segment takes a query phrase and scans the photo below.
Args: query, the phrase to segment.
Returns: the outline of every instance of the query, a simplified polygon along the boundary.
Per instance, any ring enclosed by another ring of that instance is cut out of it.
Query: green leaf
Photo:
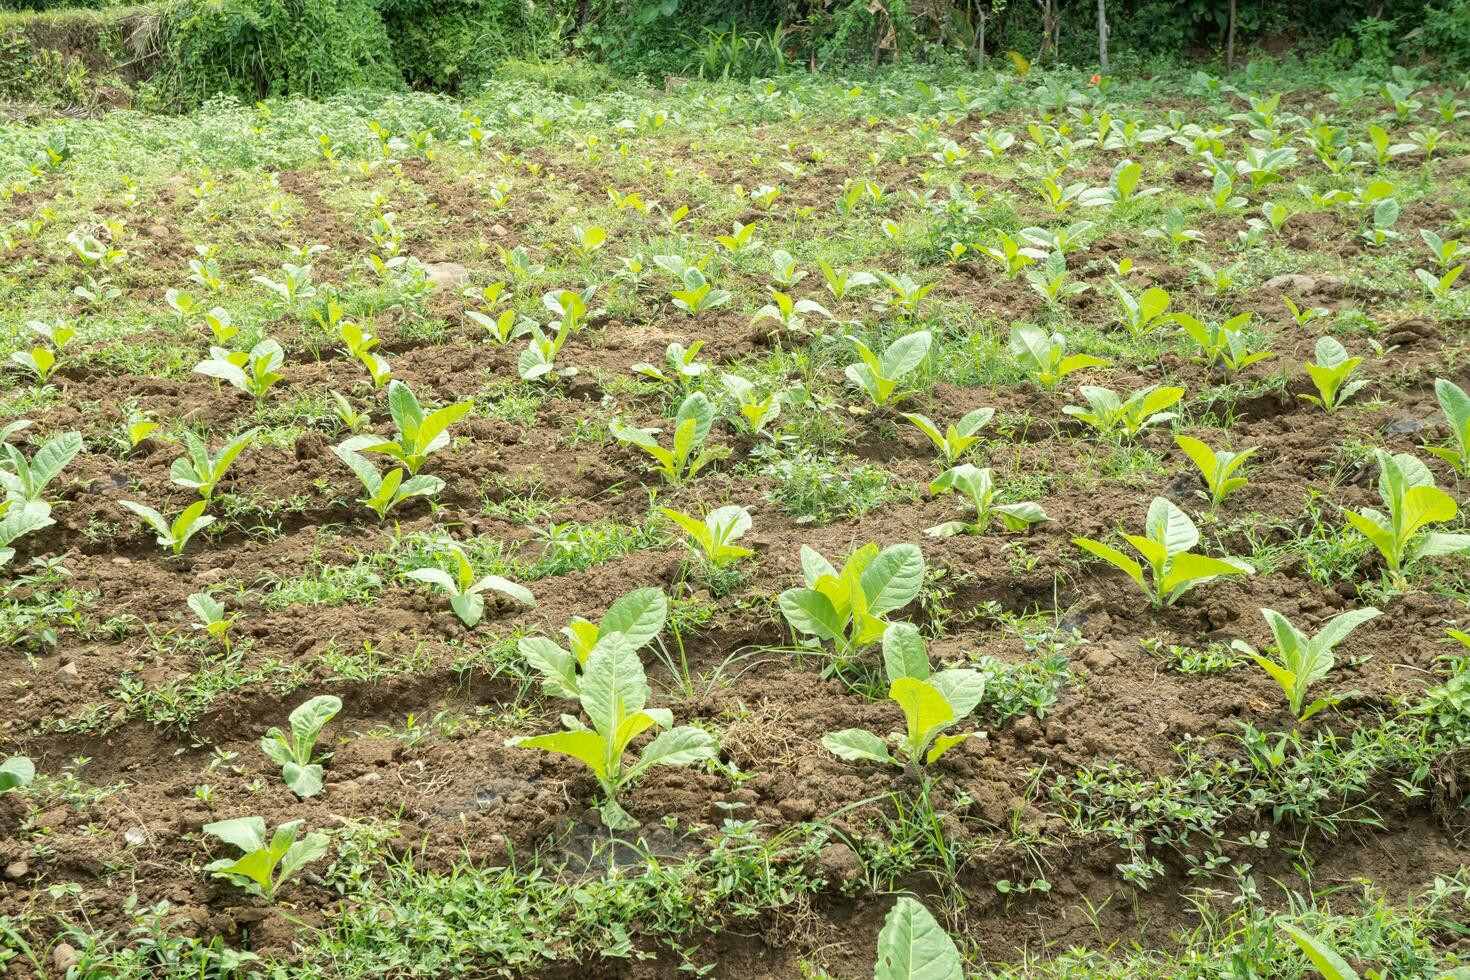
[[[901,677],[910,677],[921,681],[929,677],[930,667],[925,645],[917,627],[908,623],[893,623],[886,628],[882,638],[882,652],[886,675],[891,683]]]
[[[642,710],[648,699],[650,692],[644,671],[635,649],[622,634],[612,633],[599,639],[598,645],[589,653],[580,684],[580,700],[584,710],[598,732],[606,738],[612,738],[626,717]]]
[[[581,761],[590,768],[600,781],[608,777],[606,762],[606,741],[599,733],[589,730],[575,731],[564,731],[543,735],[509,739],[506,744],[510,746],[537,748],[568,755]]]
[[[556,697],[575,698],[579,696],[576,658],[572,653],[559,647],[549,639],[542,637],[525,637],[518,642],[517,650],[530,666],[542,675],[543,685],[549,693]]]
[[[31,759],[23,756],[16,756],[5,759],[0,765],[0,793],[25,786],[34,780],[35,768]]]
[[[963,960],[953,941],[928,911],[914,899],[902,895],[886,918],[878,939],[878,953],[873,980],[964,980]]]
[[[600,622],[600,632],[621,632],[634,649],[640,649],[653,640],[663,629],[667,619],[667,599],[661,589],[651,587],[634,590],[613,603]]]
[[[863,570],[860,580],[862,590],[867,599],[868,612],[876,617],[902,607],[914,599],[922,588],[925,572],[925,563],[921,550],[913,544],[898,544],[885,549],[872,559]]]
[[[1300,947],[1314,967],[1325,980],[1359,980],[1359,976],[1346,961],[1323,940],[1287,922],[1278,921],[1277,925],[1284,932]]]
[[[863,761],[884,764],[897,764],[890,753],[884,740],[875,734],[859,729],[847,729],[822,736],[822,743],[830,752],[847,761]]]

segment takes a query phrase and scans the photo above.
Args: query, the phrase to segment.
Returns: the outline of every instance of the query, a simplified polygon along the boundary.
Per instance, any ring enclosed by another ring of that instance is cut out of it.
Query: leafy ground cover
[[[1469,888],[1460,847],[1470,760],[1466,534],[1457,504],[1467,466],[1467,109],[1461,92],[1401,70],[1382,78],[1304,78],[1255,63],[1229,80],[988,74],[942,89],[898,73],[861,86],[811,78],[580,99],[504,83],[470,99],[368,95],[7,127],[0,145],[0,344],[4,349],[0,634],[7,698],[0,791],[0,965],[12,975],[129,976],[905,976],[902,949],[919,951],[929,976],[1453,976],[1463,955]]]

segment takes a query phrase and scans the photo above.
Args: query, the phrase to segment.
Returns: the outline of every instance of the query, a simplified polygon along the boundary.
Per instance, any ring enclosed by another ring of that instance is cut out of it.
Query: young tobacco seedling
[[[1428,525],[1453,520],[1459,511],[1454,498],[1435,485],[1434,477],[1425,464],[1411,454],[1391,454],[1382,450],[1373,450],[1380,469],[1378,491],[1387,514],[1367,507],[1361,511],[1343,510],[1347,521],[1378,550],[1386,562],[1394,589],[1407,587],[1405,569],[1420,558],[1452,554],[1470,549],[1470,534],[1447,534],[1427,530]]]
[[[608,427],[618,441],[633,445],[647,453],[655,463],[654,470],[671,483],[680,483],[687,479],[693,479],[706,465],[729,454],[727,446],[704,446],[715,418],[715,409],[703,392],[694,392],[683,400],[674,419],[674,436],[671,450],[663,448],[656,439],[659,429],[632,427],[615,420]]]
[[[568,714],[561,717],[566,730],[549,734],[508,739],[505,745],[541,749],[568,755],[586,764],[596,777],[606,797],[598,809],[605,827],[616,830],[632,829],[639,824],[619,803],[623,791],[654,765],[685,766],[717,757],[719,745],[711,734],[692,726],[671,727],[674,719],[669,709],[645,708],[651,692],[634,644],[623,633],[613,632],[602,639],[586,658],[577,696],[591,727]],[[664,729],[644,748],[632,765],[625,765],[624,758],[634,737],[652,728]]]
[[[1087,538],[1073,538],[1075,545],[1124,571],[1137,583],[1154,608],[1172,605],[1187,591],[1221,576],[1253,573],[1254,569],[1247,563],[1234,558],[1218,559],[1196,554],[1191,551],[1199,542],[1198,529],[1185,513],[1165,498],[1155,497],[1147,513],[1145,535],[1123,535],[1124,539],[1142,556],[1146,564],[1142,564],[1104,543]]]
[[[872,542],[851,553],[840,571],[811,547],[803,545],[800,552],[804,586],[781,592],[777,603],[794,633],[810,646],[833,642],[839,666],[861,649],[879,641],[888,624],[884,615],[904,607],[918,595],[927,569],[921,550],[913,544],[897,544],[881,550]]]
[[[31,374],[38,383],[46,384],[59,366],[59,359],[54,352],[44,347],[37,346],[32,348],[13,352],[10,356],[10,360]]]
[[[525,637],[518,642],[517,649],[531,667],[541,674],[544,688],[555,697],[578,698],[580,689],[579,669],[585,665],[592,651],[614,634],[626,641],[636,651],[651,643],[662,631],[667,620],[667,597],[658,588],[644,588],[633,591],[614,602],[598,624],[579,617],[573,619],[561,632],[569,640],[569,648],[563,649],[546,637]]]
[[[1132,438],[1144,429],[1176,418],[1178,414],[1166,410],[1177,403],[1185,393],[1183,388],[1151,385],[1132,394],[1125,400],[1109,388],[1084,385],[1079,387],[1079,391],[1088,403],[1088,408],[1068,405],[1063,408],[1063,412],[1091,426],[1104,436],[1112,437],[1116,435]]]
[[[160,546],[170,550],[175,557],[181,555],[192,536],[216,521],[214,516],[203,514],[209,502],[201,499],[183,510],[171,523],[158,510],[132,501],[120,500],[119,504],[135,514],[157,533],[156,541]]]
[[[221,641],[227,654],[230,649],[228,632],[239,615],[227,615],[225,604],[207,592],[199,592],[190,595],[186,600],[188,606],[195,614],[199,622],[192,624],[193,628],[204,631],[209,637]]]
[[[1017,323],[1012,326],[1009,344],[1010,351],[1030,378],[1043,388],[1054,390],[1060,381],[1073,372],[1092,367],[1107,367],[1110,362],[1092,355],[1080,354],[1066,355],[1066,340],[1061,333],[1048,334],[1041,328],[1031,324]]]
[[[267,827],[262,817],[244,817],[207,824],[202,828],[205,833],[235,847],[243,853],[238,859],[219,859],[205,866],[205,871],[226,879],[252,893],[273,900],[278,890],[305,865],[321,858],[327,853],[329,841],[325,834],[313,833],[297,840],[305,821],[297,820],[279,825],[267,844]]]
[[[773,302],[760,308],[752,319],[752,325],[767,319],[775,320],[789,333],[797,335],[820,334],[820,329],[814,332],[807,329],[805,316],[809,314],[818,314],[829,320],[833,319],[831,312],[813,300],[803,299],[798,300],[785,293],[775,290],[770,291]]]
[[[733,505],[712,509],[701,519],[667,507],[658,507],[659,512],[688,534],[690,549],[701,556],[715,569],[721,569],[738,560],[755,554],[752,550],[732,543],[748,532],[752,524],[751,516],[744,507]]]
[[[34,780],[35,768],[31,759],[24,756],[15,756],[4,759],[0,764],[0,793],[25,787]]]
[[[351,438],[343,445],[356,452],[380,453],[390,457],[406,468],[410,475],[415,475],[431,455],[449,444],[448,427],[472,411],[473,402],[469,400],[451,404],[426,414],[417,398],[405,383],[395,380],[389,384],[387,400],[390,414],[398,428],[397,440],[386,440],[379,436],[365,434]]]
[[[449,596],[451,609],[466,627],[473,629],[483,619],[484,607],[483,592],[491,590],[499,592],[528,607],[535,606],[535,599],[530,590],[498,575],[488,575],[478,578],[463,551],[456,543],[450,542],[446,549],[454,559],[455,570],[452,574],[438,567],[429,567],[414,569],[404,573],[406,578],[437,586]]]
[[[1188,436],[1176,435],[1175,442],[1197,467],[1206,483],[1208,493],[1199,493],[1209,501],[1212,512],[1219,507],[1228,494],[1246,484],[1247,478],[1233,475],[1260,447],[1251,447],[1239,452],[1215,451],[1202,441]]]
[[[981,534],[987,530],[993,518],[999,517],[1005,529],[1016,531],[1024,530],[1031,525],[1049,519],[1040,505],[1030,501],[1007,504],[995,503],[996,491],[991,470],[966,463],[948,469],[929,485],[930,492],[936,494],[958,491],[966,497],[975,513],[972,522],[951,521],[926,529],[924,534],[935,537],[949,537],[960,533]]]
[[[1135,298],[1122,283],[1110,276],[1107,281],[1122,309],[1120,320],[1134,338],[1138,338],[1150,333],[1164,322],[1171,298],[1167,291],[1159,287],[1150,287]]]
[[[1327,412],[1334,412],[1348,399],[1367,384],[1366,380],[1350,380],[1353,373],[1362,361],[1362,357],[1350,357],[1341,343],[1334,338],[1325,336],[1318,340],[1315,346],[1315,362],[1308,362],[1305,367],[1317,390],[1318,395],[1299,395],[1303,399],[1323,407]]]
[[[276,727],[270,728],[260,742],[260,748],[270,761],[282,767],[283,780],[295,795],[303,799],[317,795],[323,787],[323,769],[322,764],[331,754],[313,758],[314,749],[322,728],[340,712],[343,702],[333,695],[318,695],[298,706],[288,717],[290,731],[289,735]]]
[[[1253,313],[1247,312],[1218,323],[1206,323],[1186,314],[1174,314],[1172,318],[1190,339],[1199,346],[1201,353],[1196,359],[1208,368],[1220,362],[1229,372],[1236,372],[1251,364],[1275,356],[1271,351],[1251,351],[1246,330]]]
[[[637,373],[663,383],[678,382],[681,387],[687,388],[711,369],[708,363],[697,360],[698,354],[704,345],[704,340],[699,340],[692,343],[687,349],[678,342],[670,342],[666,349],[667,372],[648,362],[642,362],[632,365],[631,370]]]
[[[1074,295],[1087,291],[1091,286],[1082,282],[1067,282],[1068,271],[1065,256],[1059,251],[1054,251],[1037,267],[1025,271],[1025,278],[1029,286],[1049,304],[1058,304]]]
[[[210,500],[217,485],[221,481],[236,458],[254,439],[260,430],[257,426],[228,441],[214,456],[210,454],[207,441],[189,430],[185,430],[186,454],[174,460],[169,469],[172,482],[182,487],[196,489],[204,500]]]
[[[964,415],[958,422],[950,424],[943,430],[924,415],[917,413],[903,413],[903,417],[920,429],[932,442],[946,463],[952,465],[973,445],[980,440],[978,432],[994,418],[995,410],[991,408],[978,408]]]
[[[29,420],[18,420],[0,428],[0,486],[9,498],[28,503],[44,502],[45,489],[83,449],[82,435],[75,431],[65,432],[50,438],[28,459],[19,447],[4,441],[12,434],[31,426]]]
[[[445,487],[444,481],[436,476],[422,474],[405,478],[405,468],[397,467],[381,475],[375,465],[352,446],[355,440],[362,437],[355,437],[340,445],[332,447],[332,451],[352,470],[363,486],[366,495],[358,500],[367,506],[383,520],[387,513],[402,502],[416,496],[433,497]]]
[[[1264,608],[1260,611],[1270,627],[1276,640],[1274,658],[1262,655],[1241,640],[1234,640],[1231,647],[1249,656],[1280,685],[1293,715],[1299,722],[1305,721],[1323,709],[1337,704],[1350,695],[1346,693],[1326,696],[1307,704],[1306,697],[1311,686],[1326,677],[1335,663],[1334,650],[1356,627],[1380,615],[1380,610],[1370,607],[1340,614],[1327,622],[1310,639],[1278,612]]]
[[[948,728],[970,716],[985,694],[985,679],[978,671],[961,668],[932,672],[925,644],[916,626],[905,623],[889,624],[882,636],[884,671],[890,683],[888,697],[902,708],[906,724],[906,731],[893,733],[886,738],[865,730],[853,728],[827,734],[821,739],[825,748],[846,761],[866,761],[903,767],[911,777],[917,777],[923,766],[929,765],[974,733],[941,734]],[[890,752],[889,743],[894,745],[898,757]]]
[[[1470,475],[1470,396],[1461,388],[1449,380],[1441,378],[1435,381],[1436,397],[1451,431],[1452,445],[1445,447],[1425,446],[1428,451],[1449,463],[1460,476]]]
[[[779,391],[762,397],[753,383],[741,376],[732,374],[722,374],[720,381],[735,402],[746,425],[752,434],[759,434],[779,416],[784,395]]]
[[[859,354],[860,361],[847,366],[844,372],[849,381],[867,394],[874,405],[881,407],[902,399],[906,395],[898,389],[901,379],[919,367],[927,357],[932,344],[932,335],[927,331],[918,331],[895,340],[880,357],[854,336],[848,338]]]
[[[273,385],[284,378],[277,370],[284,364],[284,351],[276,340],[267,338],[258,343],[248,352],[232,352],[224,348],[211,346],[210,358],[195,365],[194,372],[225,381],[258,400],[264,397]]]

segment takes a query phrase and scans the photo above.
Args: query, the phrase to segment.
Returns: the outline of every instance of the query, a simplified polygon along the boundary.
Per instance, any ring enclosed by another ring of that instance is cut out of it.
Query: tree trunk
[[[1230,0],[1229,7],[1227,32],[1226,65],[1227,72],[1234,69],[1234,52],[1237,15],[1237,0]]]
[[[1107,23],[1105,7],[1105,0],[1097,0],[1097,18],[1099,53],[1099,63],[1101,72],[1105,74],[1108,70],[1108,42],[1109,28]]]
[[[987,16],[985,12],[980,12],[977,33],[976,50],[978,53],[978,70],[984,71],[986,59],[985,42],[986,36]]]

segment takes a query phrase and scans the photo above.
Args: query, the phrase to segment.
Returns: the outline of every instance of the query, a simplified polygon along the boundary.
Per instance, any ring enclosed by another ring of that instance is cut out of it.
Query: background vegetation
[[[104,0],[0,0],[0,31],[6,66],[0,70],[0,95],[10,98],[29,92],[44,103],[75,94],[78,75],[99,75],[96,58],[75,57],[100,46],[89,36],[124,36],[133,44],[126,50],[114,39],[118,65],[135,69],[141,61],[159,69],[143,95],[162,105],[187,108],[222,93],[248,100],[291,92],[319,96],[367,86],[463,91],[502,71],[521,72],[572,54],[583,56],[620,76],[661,83],[666,75],[741,79],[801,69],[869,71],[895,63],[925,63],[941,70],[1013,51],[1034,63],[1096,66],[1100,61],[1097,0],[770,0],[445,0],[180,0],[148,7],[150,22],[139,30],[137,9]],[[1147,73],[1187,61],[1224,59],[1234,10],[1236,53],[1245,58],[1255,51],[1296,55],[1318,70],[1381,70],[1393,63],[1412,63],[1454,72],[1470,66],[1470,0],[1106,0],[1109,71]],[[55,19],[85,30],[55,31]]]

